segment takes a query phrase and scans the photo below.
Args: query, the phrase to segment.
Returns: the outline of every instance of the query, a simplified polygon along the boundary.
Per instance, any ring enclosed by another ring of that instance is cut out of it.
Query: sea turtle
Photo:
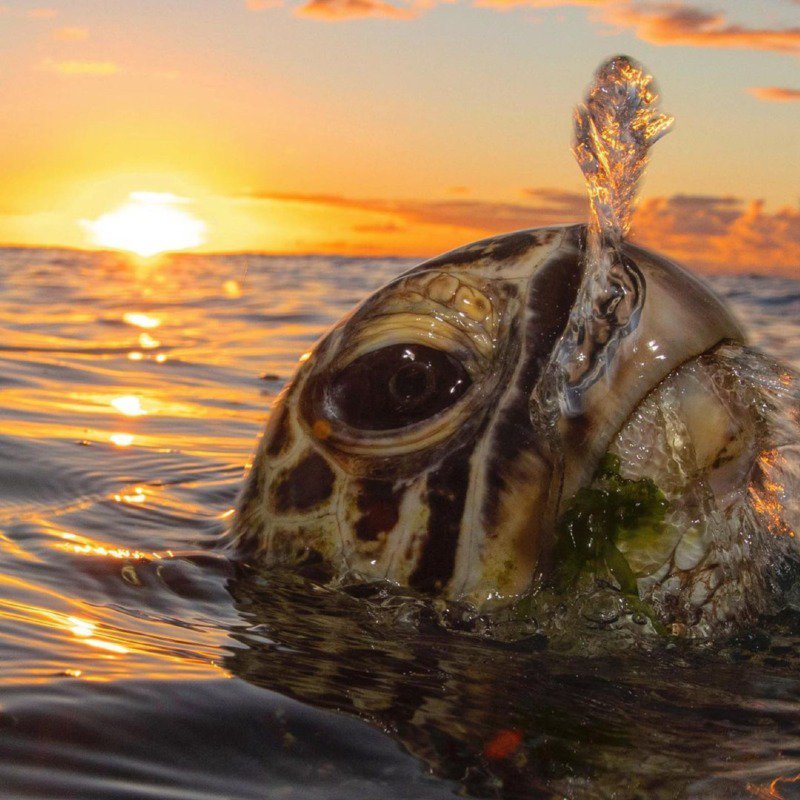
[[[743,619],[766,609],[773,569],[794,531],[785,452],[797,430],[784,408],[795,376],[745,347],[742,330],[725,306],[704,284],[676,264],[644,248],[625,244],[616,300],[605,309],[604,324],[589,328],[575,363],[579,372],[602,351],[607,357],[575,409],[551,396],[569,389],[551,381],[553,354],[568,324],[582,279],[585,226],[566,226],[523,231],[476,242],[419,265],[372,295],[317,343],[277,401],[241,495],[233,529],[237,544],[252,556],[274,563],[299,564],[311,558],[324,560],[337,573],[365,580],[387,580],[415,590],[484,607],[516,600],[531,589],[586,572],[604,572],[619,589],[652,605],[656,619],[701,630],[716,623]],[[610,353],[611,330],[624,333]]]
[[[338,575],[389,582],[480,608],[523,604],[520,597],[574,596],[597,577],[622,598],[626,609],[674,631],[709,632],[766,612],[791,577],[800,512],[800,405],[795,374],[747,347],[740,324],[704,284],[667,258],[626,242],[637,182],[645,167],[649,148],[673,121],[658,110],[652,80],[635,61],[620,55],[603,64],[575,118],[575,154],[587,181],[591,213],[590,225],[532,229],[479,241],[425,262],[376,292],[319,342],[277,402],[240,499],[232,534],[240,547],[271,564],[320,559]],[[599,620],[617,618],[620,605],[588,594]]]

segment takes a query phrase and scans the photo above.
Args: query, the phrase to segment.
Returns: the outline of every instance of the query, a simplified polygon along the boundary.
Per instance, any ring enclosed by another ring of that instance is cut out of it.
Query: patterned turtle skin
[[[555,571],[558,522],[578,492],[591,484],[604,454],[615,451],[629,477],[638,478],[648,472],[630,440],[655,442],[659,419],[635,417],[668,377],[679,387],[698,378],[685,365],[714,358],[719,348],[744,348],[744,333],[725,306],[704,284],[680,266],[644,248],[624,244],[622,271],[599,324],[587,325],[573,364],[566,365],[566,383],[553,380],[553,354],[569,323],[577,318],[576,300],[583,277],[586,228],[578,225],[527,230],[476,242],[420,264],[373,294],[320,340],[276,402],[239,499],[231,533],[233,542],[247,559],[289,566],[320,558],[337,575],[364,581],[386,580],[426,595],[467,602],[479,608],[506,604]],[[687,435],[697,437],[705,459],[698,469],[717,470],[734,458],[757,458],[742,444],[730,458],[731,442],[747,432],[728,423],[736,408],[723,404],[723,411],[695,412]],[[635,573],[650,593],[662,591],[661,617],[693,624],[717,613],[688,578],[681,584],[684,601],[701,609],[692,619],[680,614],[662,586],[680,565],[654,579],[656,565],[647,573]],[[579,403],[559,403],[573,373],[580,378],[588,363],[602,365],[581,389]],[[710,408],[720,397],[707,380],[696,404]],[[670,471],[665,469],[645,476],[658,481]]]

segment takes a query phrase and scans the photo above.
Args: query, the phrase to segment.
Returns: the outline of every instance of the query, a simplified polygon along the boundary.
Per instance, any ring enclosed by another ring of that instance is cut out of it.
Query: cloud
[[[363,199],[334,195],[292,194],[258,194],[257,199],[324,206],[387,216],[395,222],[409,226],[432,225],[481,232],[495,232],[567,222],[579,221],[586,218],[586,202],[583,195],[575,193],[572,197],[572,207],[567,211],[562,199],[562,204],[553,203],[550,197],[546,196],[538,203],[518,203],[463,199],[441,200],[385,199]],[[565,197],[570,193],[562,193]]]
[[[532,198],[536,201],[540,210],[547,209],[566,216],[570,219],[585,219],[588,212],[588,207],[585,193],[551,188],[527,188],[522,191],[524,196]]]
[[[360,233],[381,234],[394,233],[406,230],[405,226],[392,222],[385,222],[387,223],[373,224],[364,224],[354,225],[351,229],[355,232]]]
[[[58,61],[47,59],[42,64],[42,68],[46,71],[66,76],[84,76],[105,77],[120,73],[120,68],[116,63],[108,61],[80,61],[76,60]]]
[[[792,102],[800,101],[800,89],[771,86],[766,86],[762,87],[748,87],[747,92],[759,99],[764,101],[781,102]],[[799,4],[800,0],[796,0]]]
[[[413,19],[419,16],[420,9],[394,5],[383,0],[309,0],[296,10],[296,15],[331,21],[338,21],[357,18],[379,17],[403,20]]]
[[[639,39],[655,44],[715,48],[760,50],[800,54],[800,27],[782,28],[756,28],[730,23],[722,13],[704,11],[678,2],[655,3],[646,5],[624,2],[620,4],[610,4],[602,11],[602,20],[622,28],[632,28]]]
[[[728,197],[717,198],[677,196],[670,198],[652,198],[641,203],[634,222],[635,238],[684,262],[705,270],[733,272],[752,271],[780,273],[795,275],[800,267],[800,209],[787,207],[768,214],[760,200],[746,201]]]
[[[568,6],[604,6],[618,2],[621,0],[474,0],[474,5],[481,7],[486,7],[509,8],[515,6],[524,6],[538,8],[554,8]]]
[[[588,214],[584,193],[551,188],[523,189],[527,201],[518,203],[467,199],[437,200],[354,198],[338,195],[265,193],[248,199],[302,206],[350,211],[355,215],[351,231],[370,237],[360,244],[350,241],[332,249],[353,252],[360,247],[365,251],[386,254],[425,250],[418,245],[432,238],[450,248],[481,237],[525,228],[586,221]],[[737,272],[756,271],[796,275],[800,265],[800,209],[788,207],[769,213],[760,201],[749,201],[731,196],[677,194],[669,197],[654,197],[642,201],[634,218],[633,239],[690,266],[707,271]]]
[[[382,17],[401,20],[413,20],[439,4],[456,2],[456,0],[411,0],[407,5],[399,5],[381,0],[308,0],[296,10],[296,15],[305,16],[334,21],[368,17]],[[504,9],[522,5],[541,8],[552,8],[566,6],[604,6],[621,0],[472,0],[474,5],[480,7],[494,7],[498,9]],[[248,8],[252,4],[257,6],[262,2],[270,2],[270,0],[248,0]]]
[[[754,27],[731,22],[724,13],[704,10],[677,0],[662,2],[640,2],[636,0],[470,0],[473,6],[503,10],[523,6],[536,8],[583,7],[594,10],[593,15],[596,20],[622,30],[631,30],[640,39],[657,45],[756,50],[800,54],[800,27]],[[394,3],[383,0],[306,0],[295,11],[296,15],[331,21],[338,21],[368,17],[380,17],[401,20],[412,20],[439,4],[457,0],[407,0]],[[283,0],[246,0],[247,7],[255,11],[281,4]]]
[[[82,41],[89,38],[89,31],[87,28],[77,27],[62,27],[53,32],[53,39],[60,41]]]

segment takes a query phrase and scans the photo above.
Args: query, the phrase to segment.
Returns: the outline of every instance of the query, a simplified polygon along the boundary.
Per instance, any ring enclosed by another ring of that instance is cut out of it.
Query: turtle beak
[[[625,245],[623,255],[625,274],[619,275],[621,296],[613,307],[613,317],[572,313],[570,325],[582,324],[578,336],[568,327],[553,348],[549,364],[542,370],[530,394],[530,416],[506,436],[514,450],[497,476],[485,475],[486,491],[495,493],[494,504],[483,503],[484,518],[472,521],[472,534],[463,538],[450,595],[465,597],[478,605],[524,593],[534,581],[552,571],[558,517],[578,490],[591,482],[600,461],[625,423],[648,394],[677,367],[726,341],[743,341],[743,332],[722,303],[699,280],[673,263],[641,248]],[[573,335],[571,350],[565,338]],[[495,510],[486,517],[486,506]],[[623,331],[615,339],[612,331]]]

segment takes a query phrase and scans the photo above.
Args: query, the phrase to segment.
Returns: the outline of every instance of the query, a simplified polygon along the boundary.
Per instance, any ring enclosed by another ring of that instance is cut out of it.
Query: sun
[[[131,252],[143,257],[149,257],[163,252],[182,250],[199,246],[205,242],[207,224],[179,206],[189,204],[188,200],[169,193],[137,191],[129,194],[127,202],[117,208],[102,215],[95,220],[84,220],[82,224],[90,232],[94,245]]]

